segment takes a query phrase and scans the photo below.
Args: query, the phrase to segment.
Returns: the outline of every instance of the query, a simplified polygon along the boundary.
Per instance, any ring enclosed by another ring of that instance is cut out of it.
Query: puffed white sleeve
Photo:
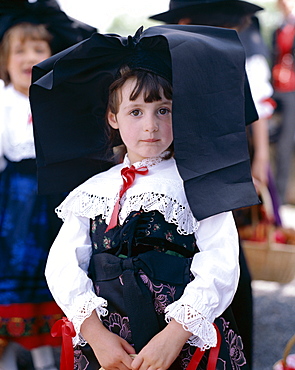
[[[189,344],[205,349],[216,346],[217,340],[217,336],[213,324],[214,320],[223,313],[230,304],[233,298],[237,288],[239,276],[239,247],[238,234],[232,212],[227,212],[207,218],[201,221],[195,234],[199,252],[194,255],[191,266],[191,272],[195,278],[187,285],[181,298],[170,305],[166,306],[166,321],[173,319],[182,324],[184,328],[193,334],[189,340]]]
[[[46,266],[45,274],[48,285],[54,299],[74,326],[75,330],[77,334],[73,341],[74,346],[85,341],[80,334],[80,328],[83,321],[91,315],[92,311],[96,309],[99,318],[107,314],[106,306],[107,302],[102,298],[95,295],[92,281],[88,278],[87,274],[91,253],[91,244],[89,232],[89,219],[84,217],[76,216],[72,213],[69,213],[62,226],[50,250]]]
[[[256,54],[246,59],[246,69],[252,95],[259,118],[261,119],[269,118],[273,114],[274,110],[274,103],[271,98],[273,94],[273,88],[270,81],[271,79],[271,74],[270,69],[268,63],[266,59],[263,55]]]

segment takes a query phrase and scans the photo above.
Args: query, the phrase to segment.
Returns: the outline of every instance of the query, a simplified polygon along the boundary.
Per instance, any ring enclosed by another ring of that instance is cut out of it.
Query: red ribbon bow
[[[60,363],[60,370],[74,370],[74,352],[73,348],[72,337],[75,337],[76,333],[73,324],[65,316],[63,318],[57,321],[53,326],[51,330],[51,335],[54,337],[62,337],[62,347]]]
[[[144,166],[142,167],[137,168],[137,170],[133,165],[130,167],[126,167],[121,170],[121,175],[123,180],[123,184],[121,189],[119,193],[119,197],[114,207],[114,209],[111,217],[110,222],[105,232],[107,232],[118,224],[118,217],[120,202],[120,200],[123,195],[132,185],[134,181],[136,173],[137,174],[146,175],[148,172],[148,168]]]

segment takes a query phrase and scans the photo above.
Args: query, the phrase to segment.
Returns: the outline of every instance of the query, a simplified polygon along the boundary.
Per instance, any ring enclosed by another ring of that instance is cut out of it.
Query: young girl
[[[73,41],[80,41],[80,31],[73,29],[70,40],[62,32],[69,31],[73,22],[58,8],[55,2],[16,3],[8,1],[7,3],[1,1],[0,12],[1,26],[0,75],[6,86],[1,88],[0,123],[0,159],[1,163],[0,186],[0,245],[1,249],[0,272],[0,335],[1,341],[0,368],[4,370],[16,370],[18,346],[14,343],[20,344],[31,351],[35,368],[52,370],[56,369],[52,348],[60,345],[60,341],[50,336],[50,329],[53,323],[62,316],[62,311],[55,303],[47,286],[44,275],[45,263],[49,249],[60,227],[54,216],[54,208],[64,199],[63,195],[37,196],[37,185],[34,142],[32,120],[28,95],[32,74],[32,66],[51,56],[52,52],[60,51],[59,47],[69,47]],[[60,35],[56,44],[56,31]],[[47,30],[53,26],[53,33]],[[62,24],[57,23],[62,20]]]
[[[241,340],[235,329],[229,306],[235,292],[239,275],[238,266],[238,237],[232,213],[226,210],[197,220],[188,201],[184,183],[175,160],[181,149],[178,139],[186,126],[180,127],[172,116],[172,74],[173,78],[173,112],[179,110],[178,97],[177,75],[171,67],[167,38],[171,49],[175,40],[178,45],[193,42],[206,47],[204,53],[213,57],[214,51],[208,47],[218,44],[218,49],[223,53],[219,43],[234,35],[224,30],[220,39],[217,32],[202,28],[179,27],[154,27],[143,34],[137,33],[133,39],[107,35],[96,35],[72,52],[53,63],[57,79],[63,65],[72,68],[68,61],[83,58],[91,64],[95,45],[97,68],[88,69],[93,78],[100,78],[96,91],[99,101],[104,89],[103,83],[113,67],[115,76],[110,86],[106,117],[113,139],[118,131],[123,147],[115,147],[116,156],[120,158],[126,152],[122,162],[91,178],[71,192],[57,210],[64,223],[50,251],[46,269],[47,282],[56,301],[73,324],[76,334],[74,339],[76,368],[97,369],[100,365],[105,369],[185,369],[197,347],[207,351],[198,369],[206,369],[211,347],[220,347],[216,369],[247,369]],[[48,81],[40,80],[31,88],[31,102],[40,145],[45,144],[41,126],[41,115],[37,93],[41,92],[40,86],[46,87]],[[81,86],[75,85],[73,75],[83,85],[88,79],[82,66],[81,79],[75,70],[68,78],[74,96]],[[59,81],[42,100],[56,104],[56,96],[67,86]],[[187,144],[192,150],[190,136],[196,133],[192,128],[187,134]],[[172,55],[172,65],[185,54],[180,49],[180,55]],[[188,99],[186,108],[180,112],[185,116],[192,108]],[[48,66],[43,64],[39,68],[49,71]],[[193,121],[196,125],[202,121],[197,118]],[[61,105],[58,110],[64,118]],[[207,73],[205,63],[202,72]],[[244,77],[244,70],[238,72]],[[133,360],[131,354],[138,354]],[[106,63],[108,58],[113,65]]]

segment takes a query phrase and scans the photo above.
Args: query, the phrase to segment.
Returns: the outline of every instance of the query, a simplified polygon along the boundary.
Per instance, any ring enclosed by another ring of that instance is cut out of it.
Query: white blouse
[[[23,159],[30,159],[36,157],[35,152],[33,130],[29,98],[23,94],[15,90],[11,84],[6,87],[0,86],[0,95],[1,99],[0,110],[0,160],[3,160],[4,154],[9,160],[17,162]]]
[[[269,66],[265,57],[259,54],[256,54],[246,59],[246,69],[252,95],[259,118],[262,119],[269,118],[273,114],[274,108],[273,104],[269,100],[273,94],[273,88],[270,81],[271,79],[271,74]]]
[[[190,344],[203,348],[215,347],[217,340],[216,333],[212,323],[230,305],[236,290],[239,276],[238,251],[238,235],[231,211],[213,216],[199,222],[193,216],[184,193],[183,182],[178,172],[174,159],[164,160],[160,157],[144,160],[133,165],[137,168],[145,164],[150,170],[146,176],[137,175],[133,184],[122,197],[119,220],[121,224],[131,211],[143,210],[148,211],[155,210],[160,212],[167,222],[175,223],[180,234],[194,233],[200,252],[193,257],[191,268],[194,280],[187,285],[181,298],[166,307],[166,320],[174,319],[193,334],[189,340]],[[80,333],[81,324],[95,308],[99,317],[107,315],[107,301],[103,298],[95,295],[92,282],[87,275],[92,250],[90,236],[90,219],[101,214],[108,225],[122,182],[120,171],[129,164],[127,156],[124,163],[116,166],[107,171],[93,177],[70,193],[57,210],[64,223],[50,251],[46,268],[46,278],[54,299],[74,325],[76,333]],[[78,334],[74,339],[73,344],[83,343],[83,337]]]

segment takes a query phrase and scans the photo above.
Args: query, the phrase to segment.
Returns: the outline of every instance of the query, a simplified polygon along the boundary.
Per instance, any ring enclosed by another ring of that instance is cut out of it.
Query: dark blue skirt
[[[0,177],[0,246],[1,250],[0,269],[0,304],[27,303],[38,303],[52,300],[52,296],[48,290],[44,274],[45,265],[49,250],[60,226],[60,222],[54,212],[54,208],[61,202],[62,196],[37,195],[37,184],[35,160],[31,159],[15,163],[9,162],[7,167]]]
[[[0,174],[0,249],[1,253],[0,264],[0,338],[17,342],[29,349],[44,345],[60,345],[60,340],[50,336],[50,329],[55,321],[62,317],[62,312],[53,300],[45,279],[44,271],[49,250],[60,227],[61,223],[53,210],[63,199],[62,195],[54,196],[37,195],[36,160],[22,160],[18,163],[8,162],[6,169]]]

